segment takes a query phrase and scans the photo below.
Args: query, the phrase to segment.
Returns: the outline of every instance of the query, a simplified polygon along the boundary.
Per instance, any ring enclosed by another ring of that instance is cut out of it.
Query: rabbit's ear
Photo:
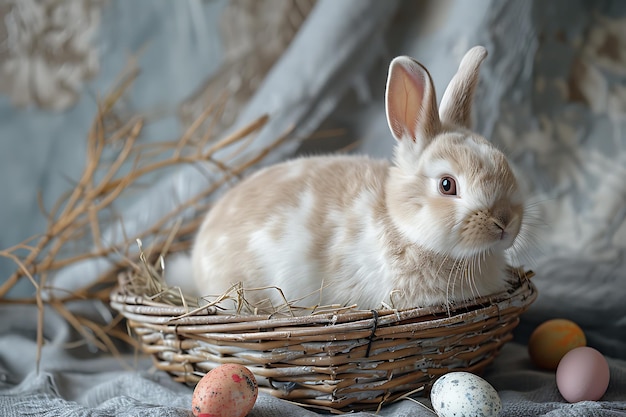
[[[437,110],[436,97],[432,80],[427,70],[418,62],[408,57],[402,56],[394,59],[390,65],[386,91],[386,111],[388,124],[394,137],[400,141],[409,139],[422,147],[440,132],[441,124]]]
[[[487,55],[486,49],[481,46],[475,46],[466,53],[461,62],[457,72],[450,82],[443,95],[439,110],[440,117],[443,122],[452,124],[467,128],[471,128],[471,112],[473,95],[479,78],[479,67]]]

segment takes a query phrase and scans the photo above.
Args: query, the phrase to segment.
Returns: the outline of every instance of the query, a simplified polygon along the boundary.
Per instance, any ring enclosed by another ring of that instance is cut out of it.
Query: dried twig
[[[118,270],[140,268],[154,281],[160,275],[149,266],[153,260],[139,259],[132,247],[136,239],[148,239],[152,244],[146,253],[164,254],[188,249],[190,244],[189,236],[198,228],[200,216],[187,217],[179,222],[181,212],[191,209],[199,213],[208,210],[208,196],[256,164],[287,139],[287,133],[246,159],[241,157],[241,151],[267,122],[269,117],[263,116],[220,140],[215,140],[213,118],[219,117],[225,102],[224,96],[203,112],[182,135],[179,140],[147,145],[139,142],[144,126],[144,118],[137,116],[130,118],[124,123],[114,114],[115,105],[138,74],[136,70],[124,75],[114,89],[100,101],[98,109],[87,138],[86,164],[83,173],[71,191],[61,196],[48,212],[41,208],[48,221],[45,232],[1,251],[0,255],[15,262],[17,269],[0,287],[0,303],[12,304],[21,303],[37,304],[39,310],[37,336],[38,349],[38,366],[43,342],[43,324],[44,304],[48,303],[91,344],[103,350],[117,353],[112,338],[121,338],[130,343],[132,339],[111,325],[100,325],[78,316],[65,306],[67,302],[82,299],[97,300],[108,304],[109,293],[117,281]],[[197,166],[208,162],[214,166],[218,175],[214,175],[203,193],[181,204],[138,236],[125,236],[122,242],[114,244],[103,240],[101,232],[117,218],[113,204],[126,195],[145,177],[172,167],[187,164]],[[65,295],[43,300],[42,291],[50,288],[47,283],[50,274],[83,260],[106,257],[115,265],[111,270],[86,286]],[[7,297],[16,284],[25,279],[37,290],[33,298],[15,299]],[[242,144],[232,155],[218,159],[215,153],[238,143]],[[181,297],[181,293],[171,294],[169,289],[154,287],[154,294],[160,293],[160,299]],[[71,251],[74,245],[89,249],[82,252]],[[209,131],[198,131],[208,119]],[[106,159],[111,155],[115,155],[112,160]]]

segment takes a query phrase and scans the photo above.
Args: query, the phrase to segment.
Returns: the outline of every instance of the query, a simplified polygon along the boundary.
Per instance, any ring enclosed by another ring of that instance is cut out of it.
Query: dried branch
[[[30,303],[37,305],[39,311],[37,332],[38,354],[38,366],[43,342],[43,326],[44,304],[48,304],[83,336],[85,341],[105,351],[118,353],[112,339],[122,339],[129,344],[134,342],[125,332],[118,329],[119,316],[110,324],[102,325],[77,315],[65,306],[67,302],[84,299],[108,303],[109,292],[116,283],[119,270],[143,267],[145,272],[152,259],[140,259],[135,250],[131,250],[136,239],[148,238],[151,243],[148,253],[163,254],[188,249],[190,244],[189,236],[197,229],[200,219],[198,215],[179,220],[182,212],[191,209],[200,214],[208,209],[211,194],[256,164],[287,139],[287,133],[248,158],[234,162],[253,137],[268,121],[268,116],[263,116],[220,140],[215,139],[213,130],[225,104],[225,97],[208,107],[177,140],[148,145],[139,142],[144,126],[144,118],[135,116],[122,123],[114,112],[115,106],[139,72],[132,71],[121,78],[117,87],[102,99],[87,137],[86,165],[82,174],[71,191],[62,195],[48,212],[39,202],[48,225],[43,233],[0,251],[0,256],[11,259],[16,265],[16,270],[0,287],[0,304]],[[126,236],[118,243],[105,242],[101,232],[118,219],[113,205],[127,195],[147,176],[181,165],[201,166],[207,162],[217,169],[203,193],[184,202],[137,236]],[[63,295],[49,295],[45,300],[41,292],[51,287],[46,283],[52,274],[71,265],[90,259],[104,257],[111,260],[113,268],[84,287]],[[36,289],[34,298],[12,299],[8,297],[9,292],[22,280],[27,280]],[[239,143],[240,147],[229,156],[218,158],[215,153]],[[82,247],[81,251],[72,250],[74,246]],[[164,298],[166,290],[162,287],[161,292]],[[198,131],[207,125],[207,131]]]

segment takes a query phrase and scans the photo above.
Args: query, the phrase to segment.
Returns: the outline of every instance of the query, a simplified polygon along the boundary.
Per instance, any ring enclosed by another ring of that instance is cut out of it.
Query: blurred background
[[[295,126],[295,140],[276,151],[267,164],[298,153],[327,152],[344,148],[381,157],[390,157],[394,145],[384,118],[383,95],[388,62],[396,55],[411,55],[426,65],[434,78],[439,98],[466,50],[478,43],[486,46],[490,55],[483,66],[474,111],[476,129],[508,153],[527,182],[536,216],[537,242],[526,250],[523,258],[536,272],[540,296],[520,329],[529,329],[542,320],[556,316],[574,319],[585,329],[592,345],[600,346],[606,354],[626,358],[626,261],[626,140],[623,130],[626,105],[626,3],[615,0],[502,0],[446,1],[221,0],[1,0],[0,9],[0,248],[8,247],[45,230],[46,221],[40,206],[49,209],[62,194],[72,189],[84,167],[87,135],[101,98],[130,67],[140,73],[118,106],[119,115],[144,114],[148,121],[140,139],[146,143],[176,139],[210,103],[227,96],[219,128],[226,132],[268,111],[272,120],[258,139],[262,142],[276,137],[289,126]],[[0,257],[0,283],[16,268],[12,261]],[[10,294],[17,297],[33,293],[33,287],[24,280]],[[319,131],[333,131],[332,139],[302,141]],[[146,197],[143,206],[159,212],[158,204]],[[198,180],[183,175],[176,180],[185,184]]]

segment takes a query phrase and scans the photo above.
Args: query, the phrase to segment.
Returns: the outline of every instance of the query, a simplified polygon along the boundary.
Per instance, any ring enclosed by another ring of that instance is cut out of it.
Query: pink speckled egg
[[[194,390],[192,398],[192,411],[195,416],[212,417],[244,417],[253,409],[258,393],[258,386],[254,375],[244,366],[236,364],[224,364],[210,371],[199,381]]]
[[[610,373],[608,363],[602,354],[593,348],[587,347],[579,347],[570,351],[561,359],[556,372],[556,378],[557,386],[564,399],[571,403],[582,401],[597,401],[602,397],[608,388],[610,377]]]

